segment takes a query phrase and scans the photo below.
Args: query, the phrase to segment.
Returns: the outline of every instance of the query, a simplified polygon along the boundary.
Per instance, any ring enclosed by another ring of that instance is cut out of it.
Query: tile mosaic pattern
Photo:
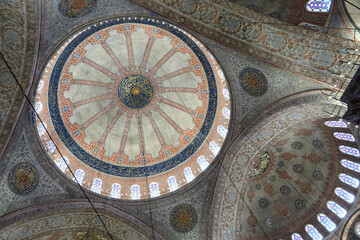
[[[230,100],[225,79],[221,69],[212,55],[200,42],[187,33],[166,23],[157,20],[134,18],[123,18],[97,24],[73,36],[60,48],[63,52],[54,55],[45,71],[39,86],[36,101],[43,104],[38,111],[50,132],[55,132],[55,142],[64,156],[68,157],[71,167],[80,168],[85,171],[84,187],[88,188],[92,181],[92,169],[98,170],[107,180],[102,187],[102,194],[109,195],[112,182],[117,182],[122,186],[123,198],[130,198],[130,185],[126,182],[132,178],[140,186],[143,198],[148,195],[147,185],[144,177],[150,177],[149,182],[159,182],[162,193],[170,191],[163,180],[175,175],[180,187],[186,183],[183,171],[186,167],[191,167],[196,177],[202,170],[196,161],[199,156],[204,156],[209,163],[214,159],[226,137],[226,131],[220,133],[216,130],[220,124],[226,130],[230,120],[230,110],[223,116],[221,109],[230,109]],[[60,155],[55,151],[50,153],[56,163]],[[40,134],[43,142],[48,143],[46,134]]]

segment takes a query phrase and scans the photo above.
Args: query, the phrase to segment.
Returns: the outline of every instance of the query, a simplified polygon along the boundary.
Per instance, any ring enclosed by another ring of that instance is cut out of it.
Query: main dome
[[[68,176],[94,192],[110,197],[128,199],[138,199],[159,196],[175,190],[191,181],[207,167],[218,153],[226,137],[230,116],[230,96],[223,72],[210,52],[195,38],[183,30],[159,20],[140,18],[121,18],[98,23],[70,37],[51,58],[44,71],[37,89],[35,108],[52,138],[48,136],[39,120],[36,124],[41,139],[52,159],[61,170]],[[56,144],[64,159],[55,148]]]

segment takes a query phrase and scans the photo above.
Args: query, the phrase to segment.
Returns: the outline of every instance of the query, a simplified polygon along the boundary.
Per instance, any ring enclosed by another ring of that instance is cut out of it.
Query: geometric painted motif
[[[336,229],[336,224],[332,221],[324,214],[320,213],[321,214],[318,214],[317,218],[320,223],[330,232],[331,232]]]
[[[16,164],[10,171],[10,172],[8,176],[8,181],[9,187],[14,193],[18,194],[25,195],[29,193],[34,190],[37,185],[39,181],[39,176],[38,172],[34,166],[29,163],[25,162],[23,162]]]
[[[347,146],[342,145],[340,146],[339,147],[340,151],[346,154],[351,155],[356,157],[360,157],[360,153],[358,149],[349,147]]]
[[[257,97],[261,96],[265,94],[268,88],[268,82],[264,74],[260,71],[256,69],[252,68],[246,68],[241,72],[239,76],[240,84],[241,88],[248,94],[253,97]]]
[[[353,135],[351,134],[342,133],[338,132],[335,132],[333,135],[337,138],[341,140],[350,141],[355,142],[355,139]]]
[[[328,201],[327,205],[328,209],[332,211],[334,213],[341,219],[342,219],[346,216],[347,212],[347,211],[335,202],[331,201]]]
[[[342,174],[344,173],[340,174],[339,175],[339,179],[343,182],[353,187],[354,188],[358,188],[360,183],[360,181],[357,179],[346,174]]]
[[[306,9],[311,12],[329,12],[331,6],[332,0],[309,0],[307,4]]]
[[[305,226],[305,229],[306,231],[313,240],[322,240],[323,238],[323,237],[313,225],[309,224]]]
[[[78,18],[88,14],[96,7],[97,1],[98,0],[61,0],[59,3],[58,8],[59,12],[65,16],[69,18]]]
[[[193,229],[197,221],[197,216],[196,212],[194,208],[188,205],[184,204],[176,206],[171,212],[170,215],[170,222],[172,227],[178,232],[183,233],[188,232]]]

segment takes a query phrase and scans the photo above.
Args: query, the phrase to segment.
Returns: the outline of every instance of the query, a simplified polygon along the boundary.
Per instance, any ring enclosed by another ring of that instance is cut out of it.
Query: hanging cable
[[[9,70],[14,79],[16,83],[19,87],[22,92],[23,95],[33,111],[38,118],[49,137],[52,142],[53,142],[56,149],[60,155],[61,156],[61,160],[65,163],[69,170],[72,176],[75,178],[74,172],[72,170],[68,164],[65,160],[64,156],[63,156],[58,147],[54,141],[37,112],[34,107],[29,98],[26,94],[23,88],[8,64],[2,53],[0,52],[1,57]],[[94,205],[90,200],[90,199],[80,184],[76,181],[79,187],[94,211],[99,219],[101,223],[107,232],[111,240],[112,239],[113,240],[113,238],[107,227],[106,227],[105,223],[94,206]]]

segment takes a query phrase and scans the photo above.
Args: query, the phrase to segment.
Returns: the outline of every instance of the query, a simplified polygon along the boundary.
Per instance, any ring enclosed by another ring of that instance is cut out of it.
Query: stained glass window
[[[355,227],[355,232],[359,237],[360,235],[360,223],[357,223]]]
[[[325,125],[329,127],[342,128],[348,128],[348,127],[345,122],[341,121],[328,121],[324,123],[326,124]]]
[[[131,199],[135,200],[137,199],[141,199],[141,197],[140,186],[136,184],[135,184],[131,186],[130,195]]]
[[[339,148],[342,153],[343,151],[343,153],[358,157],[360,157],[360,153],[358,149],[349,147],[347,146],[341,145]]]
[[[351,134],[336,132],[335,131],[334,136],[337,138],[341,140],[350,141],[355,142],[355,139],[353,135]]]
[[[77,182],[81,185],[83,181],[85,173],[82,169],[77,169],[74,174],[74,176],[75,176],[73,180],[76,182]]]
[[[198,157],[197,161],[202,171],[204,171],[209,165],[208,161],[207,160],[204,156],[199,156],[201,157]]]
[[[359,186],[359,182],[360,184],[359,180],[346,174],[343,174],[343,173],[339,175],[339,179],[343,182],[355,188],[358,188]]]
[[[225,138],[227,134],[228,130],[224,127],[221,125],[220,124],[217,128],[217,131],[219,135],[223,138]]]
[[[111,189],[110,197],[120,199],[121,197],[121,185],[117,183],[113,183]]]
[[[346,215],[347,211],[339,205],[336,203],[332,201],[328,201],[327,205],[328,209],[329,209],[334,213],[340,218],[343,219]]]
[[[220,148],[216,142],[214,141],[210,142],[210,143],[209,147],[214,156],[215,156],[219,153],[220,149]]]
[[[302,236],[297,233],[293,233],[291,237],[292,239],[293,240],[303,240],[303,238],[301,237]]]
[[[224,88],[223,90],[223,94],[225,98],[230,99],[229,90]]]
[[[37,88],[37,92],[40,92],[44,84],[43,80],[40,80]]]
[[[175,177],[174,176],[170,176],[168,179],[168,185],[170,192],[174,191],[178,189],[178,185]]]
[[[350,169],[357,172],[360,172],[360,164],[347,160],[341,160],[341,164],[346,168]]]
[[[37,126],[37,129],[40,136],[42,136],[46,131],[44,127],[47,127],[45,123],[44,124],[44,126],[43,126],[42,122],[41,124],[40,122]]]
[[[36,112],[39,113],[41,112],[42,108],[42,103],[40,102],[36,102],[34,107]]]
[[[329,12],[332,1],[333,0],[309,0],[306,7],[308,11],[315,12]]]
[[[348,203],[352,203],[354,201],[355,197],[354,195],[348,192],[341,188],[337,187],[335,190],[336,195],[340,197],[342,199],[348,202]]]
[[[184,175],[187,182],[187,183],[191,182],[194,178],[195,180],[195,177],[191,168],[189,167],[188,167],[184,169]]]
[[[150,193],[150,195],[151,197],[155,197],[160,196],[160,188],[158,183],[156,182],[152,182],[149,187]]]
[[[54,153],[54,152],[56,148],[54,142],[50,140],[50,142],[49,140],[46,144],[46,147],[50,154]]]
[[[331,220],[324,214],[321,213],[317,215],[317,218],[320,223],[330,232],[331,232],[336,229],[336,224]]]
[[[225,79],[225,77],[222,70],[221,69],[219,70],[218,71],[219,76],[223,79]]]
[[[101,179],[97,178],[94,178],[92,183],[91,190],[92,191],[96,193],[101,194],[102,187],[102,183]]]
[[[61,171],[65,172],[66,168],[67,170],[67,165],[69,165],[69,161],[67,157],[63,157],[65,158],[60,158],[57,162],[56,164],[59,168]]]
[[[228,108],[224,107],[222,110],[222,112],[223,116],[227,119],[230,119],[230,110]]]
[[[305,226],[305,230],[313,240],[322,240],[323,238],[323,237],[313,225],[309,224],[308,224]]]

